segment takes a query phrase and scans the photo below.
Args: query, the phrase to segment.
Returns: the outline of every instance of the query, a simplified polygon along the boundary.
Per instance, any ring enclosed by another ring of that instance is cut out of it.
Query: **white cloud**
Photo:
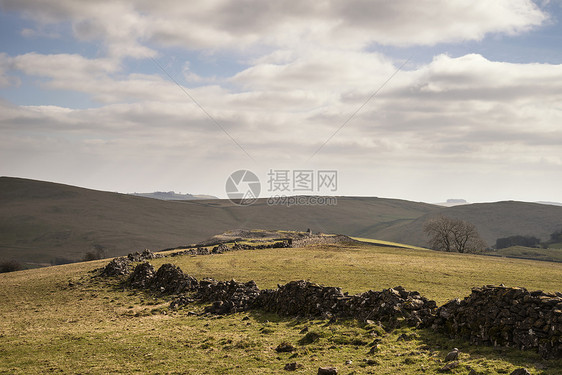
[[[318,46],[360,49],[371,43],[405,46],[418,45],[433,45],[439,43],[482,39],[488,33],[516,34],[542,24],[548,17],[530,0],[501,0],[490,2],[485,0],[427,1],[410,0],[397,2],[362,0],[345,1],[329,0],[316,2],[247,0],[225,1],[216,0],[178,1],[112,1],[78,2],[71,0],[60,0],[55,4],[40,3],[30,0],[3,0],[3,7],[9,10],[18,10],[42,24],[71,21],[76,38],[83,40],[102,40],[110,57],[132,56],[138,58],[154,56],[155,52],[150,43],[173,45],[192,50],[224,48],[233,50],[264,46],[273,48]]]
[[[433,161],[445,155],[451,160],[478,160],[523,159],[514,150],[523,150],[526,160],[555,162],[561,158],[556,146],[562,135],[558,125],[562,120],[562,110],[556,106],[562,100],[562,66],[543,64],[514,64],[490,61],[478,55],[468,55],[457,58],[438,56],[432,62],[413,71],[400,72],[326,147],[319,157],[336,161],[342,155],[383,156],[389,160],[422,159]],[[241,90],[229,91],[219,86],[204,86],[189,90],[199,103],[258,159],[268,159],[273,150],[289,150],[295,159],[305,159],[362,104],[369,95],[397,68],[379,55],[363,53],[326,54],[303,56],[284,64],[259,64],[233,77],[232,81],[240,85]],[[114,67],[98,68],[100,77],[88,76],[88,62],[78,59],[68,77],[58,72],[49,86],[83,91],[114,104],[86,110],[66,110],[52,107],[12,108],[4,111],[3,126],[25,132],[24,124],[38,124],[54,133],[81,130],[86,138],[99,139],[114,137],[131,141],[138,137],[174,144],[182,133],[196,140],[190,147],[192,151],[207,152],[209,143],[229,150],[235,155],[240,151],[229,147],[230,139],[174,84],[156,76],[130,75],[119,81],[106,74]],[[41,71],[47,63],[29,63],[35,55],[16,61],[30,71]],[[8,113],[18,113],[7,119]]]
[[[281,2],[253,0],[94,2],[57,1],[52,4],[23,0],[0,0],[5,9],[22,11],[37,23],[37,30],[51,30],[47,26],[69,22],[78,41],[101,42],[102,48],[97,58],[87,58],[78,54],[42,54],[33,52],[11,57],[0,53],[0,87],[14,84],[12,73],[29,76],[47,94],[60,90],[82,93],[101,104],[98,108],[74,109],[48,105],[18,106],[0,100],[0,159],[12,161],[11,168],[33,175],[52,165],[60,166],[59,176],[79,173],[83,181],[96,177],[121,176],[124,169],[135,184],[150,172],[151,178],[188,183],[189,177],[213,171],[212,182],[251,162],[228,137],[190,98],[154,66],[156,74],[128,72],[128,57],[147,59],[174,46],[233,58],[232,50],[248,67],[225,78],[198,76],[188,62],[182,62],[181,78],[194,87],[184,87],[223,128],[239,142],[258,163],[247,168],[304,167],[315,150],[354,113],[361,104],[395,72],[400,62],[378,53],[366,52],[373,43],[397,46],[410,46],[478,40],[490,34],[516,34],[542,24],[548,16],[528,0],[423,2],[411,0],[398,2],[358,0],[348,1]],[[401,71],[340,131],[310,163],[314,166],[339,169],[353,174],[358,188],[348,194],[384,194],[372,190],[382,175],[405,179],[409,172],[419,177],[421,171],[440,179],[436,164],[448,172],[465,169],[477,177],[483,168],[491,175],[514,166],[529,171],[562,167],[562,131],[557,124],[562,123],[562,66],[550,64],[517,64],[488,60],[477,53],[456,57],[438,55],[430,63]],[[197,185],[198,192],[221,194],[207,185]],[[26,35],[40,37],[31,30],[21,30]]]

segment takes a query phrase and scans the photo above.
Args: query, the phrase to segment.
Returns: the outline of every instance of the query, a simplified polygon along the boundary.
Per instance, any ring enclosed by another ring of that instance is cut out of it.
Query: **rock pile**
[[[127,258],[132,262],[139,262],[163,257],[163,255],[159,254],[154,254],[151,250],[147,249],[146,249],[141,253],[137,252],[128,254]]]
[[[206,255],[210,254],[210,251],[206,248],[199,247],[195,248],[192,248],[176,252],[170,254],[171,257],[186,255]]]
[[[164,294],[177,294],[196,290],[198,287],[198,281],[193,277],[183,273],[183,271],[178,267],[170,263],[166,263],[161,266],[156,273],[150,283],[150,287],[155,290],[159,291]]]
[[[205,247],[196,247],[198,248],[192,247],[194,248],[178,251],[169,255],[172,257],[176,257],[182,255],[208,255],[212,253]]]
[[[273,243],[265,244],[258,244],[254,245],[234,243],[232,247],[230,247],[226,244],[220,244],[215,246],[210,250],[204,247],[191,248],[175,252],[168,255],[172,257],[184,255],[198,255],[221,254],[231,251],[248,250],[264,249],[277,248],[287,248],[291,247],[291,240],[279,240]]]
[[[562,357],[562,293],[548,294],[541,291],[530,292],[523,288],[513,288],[501,286],[486,286],[481,288],[473,288],[471,295],[462,300],[457,299],[449,302],[439,308],[433,322],[433,328],[455,337],[461,337],[467,339],[476,344],[516,347],[522,349],[538,349],[539,353],[546,357]]]
[[[261,249],[284,248],[291,248],[292,246],[293,241],[290,239],[284,239],[277,242],[266,244],[259,244],[255,245],[241,244],[235,243],[232,249],[233,250],[252,250]]]
[[[414,326],[419,326],[429,317],[433,316],[437,307],[434,301],[430,301],[416,292],[409,292],[401,287],[386,289],[380,292],[372,291],[350,296],[337,287],[326,287],[300,280],[291,282],[274,290],[263,290],[256,301],[256,306],[266,311],[273,312],[283,315],[300,316],[318,316],[326,318],[340,317],[364,320],[370,319],[384,321],[388,323],[396,323],[399,318],[405,318],[408,324]]]
[[[164,294],[176,294],[193,291],[198,288],[198,282],[195,278],[183,273],[179,267],[169,263],[162,265],[156,273],[153,266],[147,261],[136,266],[125,283],[131,287],[143,289],[148,288],[158,291]]]
[[[345,316],[367,321],[367,319],[384,321],[388,323],[397,323],[399,318],[405,319],[408,325],[417,327],[424,326],[427,320],[433,317],[437,309],[436,302],[421,296],[417,291],[410,292],[399,286],[392,288],[386,289],[379,291],[369,291],[350,297],[343,307],[342,311]]]
[[[111,260],[104,268],[101,273],[102,276],[108,276],[113,277],[127,275],[131,272],[132,267],[133,263],[140,262],[157,258],[163,257],[163,255],[157,254],[152,253],[149,249],[145,249],[142,253],[137,252],[128,254],[127,256],[118,257]]]
[[[132,262],[126,257],[119,257],[111,260],[105,267],[102,271],[102,276],[106,276],[111,277],[121,276],[129,274],[131,271],[132,266]]]
[[[298,316],[322,316],[326,318],[330,318],[336,315],[340,311],[343,300],[348,298],[344,294],[339,287],[326,287],[306,281],[293,281],[281,286],[274,290],[263,290],[256,302],[257,307],[269,312],[273,312],[281,315]]]
[[[148,288],[153,280],[155,274],[155,270],[153,266],[148,262],[144,262],[136,266],[127,281],[128,285],[134,288]]]
[[[255,282],[251,281],[245,283],[241,283],[234,280],[228,281],[218,281],[211,279],[205,279],[200,282],[196,297],[203,302],[214,302],[211,306],[206,309],[206,312],[210,312],[216,314],[225,314],[246,311],[254,307],[256,298],[260,295],[260,291]]]

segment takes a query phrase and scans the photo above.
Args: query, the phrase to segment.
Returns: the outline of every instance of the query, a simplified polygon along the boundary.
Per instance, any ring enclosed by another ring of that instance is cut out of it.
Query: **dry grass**
[[[407,329],[386,333],[382,329],[351,322],[332,324],[317,320],[292,319],[256,313],[218,317],[190,316],[187,311],[200,311],[203,307],[195,304],[177,312],[166,309],[169,298],[120,289],[117,281],[95,278],[88,271],[103,265],[108,261],[96,261],[0,275],[0,374],[78,373],[87,374],[123,373],[180,374],[284,374],[284,364],[295,361],[305,366],[296,373],[314,374],[319,366],[336,365],[342,374],[405,374],[436,373],[450,347],[460,347],[462,365],[451,373],[466,374],[471,367],[483,374],[509,373],[517,367],[527,367],[534,374],[561,374],[562,361],[543,361],[534,353],[514,350],[473,347],[462,341],[452,341],[428,331]],[[303,278],[331,285],[339,285],[352,292],[376,289],[401,284],[442,302],[450,297],[467,295],[471,286],[502,282],[512,285],[522,285],[532,289],[561,290],[562,265],[476,256],[364,246],[343,248],[330,246],[301,249],[283,249],[243,251],[213,256],[177,257],[158,260],[158,264],[171,261],[197,277],[210,276],[220,279],[235,278],[242,280],[255,279],[261,287],[273,287],[277,283]],[[298,344],[305,334],[298,333],[305,327],[320,334],[320,340],[310,344]],[[277,353],[274,349],[284,340],[298,347],[295,353]],[[380,349],[374,356],[368,353],[373,339],[380,339]],[[396,341],[401,333],[417,335],[412,341]]]
[[[159,260],[153,263],[158,264],[172,261],[181,267],[184,271],[198,278],[210,276],[222,280],[233,278],[240,281],[255,280],[260,288],[271,288],[293,280],[304,279],[330,286],[339,286],[351,293],[363,292],[370,289],[377,290],[401,285],[410,290],[415,290],[441,304],[453,298],[468,296],[472,288],[488,284],[515,286],[522,286],[531,290],[562,291],[562,264],[535,261],[500,258],[478,255],[439,252],[421,249],[401,249],[363,245],[359,246],[317,246],[300,249],[267,249],[227,253],[219,256],[168,258]]]

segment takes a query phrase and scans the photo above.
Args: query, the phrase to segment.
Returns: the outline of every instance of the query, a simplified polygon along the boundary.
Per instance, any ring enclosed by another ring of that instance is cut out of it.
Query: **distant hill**
[[[86,252],[101,249],[109,256],[121,255],[146,248],[154,250],[195,243],[226,230],[259,228],[268,229],[305,230],[310,227],[314,232],[340,233],[363,237],[368,237],[380,229],[397,222],[409,221],[439,208],[430,204],[391,199],[356,197],[339,197],[336,206],[269,206],[264,198],[249,206],[238,206],[227,200],[199,200],[165,201],[117,193],[97,191],[60,184],[18,178],[0,177],[0,259],[15,259],[26,263],[47,264],[57,257],[80,260]]]
[[[158,192],[144,193],[131,193],[130,195],[138,196],[143,197],[164,200],[184,200],[205,199],[218,199],[217,197],[209,195],[201,195],[185,194],[175,193],[174,191],[164,192],[156,191]]]
[[[512,201],[462,205],[435,210],[423,215],[412,221],[400,223],[376,232],[378,238],[422,247],[425,243],[425,237],[423,231],[423,225],[428,220],[441,215],[468,221],[474,224],[482,237],[489,246],[494,245],[497,238],[515,235],[531,235],[546,241],[551,233],[562,228],[562,207],[558,206]]]
[[[562,206],[562,203],[558,202],[543,201],[540,201],[536,202],[536,203],[548,205]]]
[[[239,206],[227,200],[159,200],[125,194],[98,191],[53,183],[18,178],[0,177],[0,260],[17,260],[31,264],[47,265],[57,257],[80,261],[87,252],[101,250],[108,256],[122,255],[146,248],[156,250],[200,242],[218,233],[239,229],[276,229],[305,231],[309,228],[315,232],[338,233],[356,237],[384,240],[418,246],[427,246],[422,224],[430,218],[442,215],[463,219],[474,223],[486,242],[492,246],[497,238],[520,234],[548,239],[549,235],[562,227],[562,207],[535,203],[503,202],[442,207],[424,203],[372,197],[337,197],[337,205],[331,206],[324,205],[294,206],[268,205],[266,199],[260,199],[251,206]]]
[[[465,200],[466,199],[447,199],[447,202],[435,203],[440,206],[451,207],[459,205],[465,205],[470,203]]]

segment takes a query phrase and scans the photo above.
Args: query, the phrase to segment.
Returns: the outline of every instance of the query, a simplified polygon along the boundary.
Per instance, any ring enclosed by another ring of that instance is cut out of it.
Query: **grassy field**
[[[444,356],[453,346],[461,349],[461,365],[450,373],[467,374],[471,368],[479,374],[508,374],[517,367],[526,367],[534,374],[562,374],[562,361],[544,361],[534,353],[501,348],[475,347],[461,341],[451,340],[426,330],[402,329],[388,333],[378,326],[346,321],[330,324],[326,321],[286,318],[256,312],[220,317],[189,315],[201,311],[204,306],[194,305],[175,312],[167,308],[170,298],[122,289],[116,280],[98,279],[88,272],[106,264],[108,260],[0,274],[0,374],[71,373],[93,374],[114,373],[203,374],[283,374],[285,363],[296,362],[304,366],[295,373],[313,374],[319,366],[335,365],[344,374],[409,374],[436,373],[443,365]],[[450,298],[468,296],[471,287],[490,283],[523,286],[531,289],[562,290],[562,264],[373,246],[363,245],[347,247],[326,246],[297,249],[280,249],[241,251],[219,255],[178,257],[154,260],[155,265],[172,261],[197,278],[212,277],[219,279],[255,280],[262,289],[292,280],[307,279],[327,285],[340,286],[351,293],[400,285],[443,303]],[[274,350],[281,342],[288,342],[297,348],[291,353],[278,353]],[[369,350],[376,339],[380,340],[378,351],[369,355]],[[400,334],[407,334],[409,341],[397,341]]]
[[[363,292],[370,289],[377,290],[401,285],[409,290],[417,290],[423,295],[441,304],[453,298],[466,296],[471,293],[471,288],[488,284],[504,284],[508,286],[522,286],[532,290],[558,291],[562,289],[562,264],[503,258],[497,258],[478,255],[439,252],[423,249],[402,249],[364,245],[357,246],[317,246],[300,249],[267,249],[227,253],[220,256],[200,256],[158,259],[153,261],[155,266],[172,260],[186,272],[199,279],[210,275],[219,280],[235,279],[239,281],[255,280],[260,288],[272,288],[293,280],[303,279],[329,286],[338,286],[351,293]]]

